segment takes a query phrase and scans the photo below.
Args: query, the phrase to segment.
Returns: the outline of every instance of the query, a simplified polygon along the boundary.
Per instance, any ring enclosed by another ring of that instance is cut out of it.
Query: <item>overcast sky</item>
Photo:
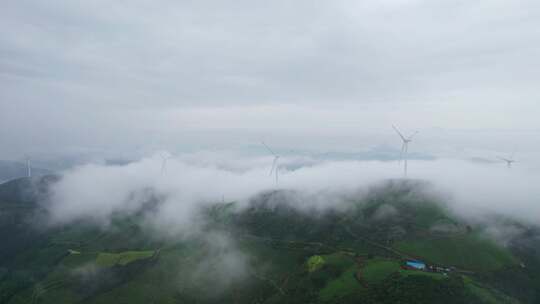
[[[439,155],[465,151],[480,155],[485,151],[508,153],[516,147],[522,153],[540,152],[540,2],[535,0],[451,1],[393,0],[361,1],[252,1],[83,1],[61,0],[49,1],[5,0],[0,5],[0,159],[15,159],[24,154],[45,155],[101,154],[124,156],[164,149],[174,152],[201,149],[245,149],[258,144],[261,138],[281,149],[296,149],[353,151],[378,146],[401,144],[391,128],[393,122],[407,132],[421,130],[413,150]]]

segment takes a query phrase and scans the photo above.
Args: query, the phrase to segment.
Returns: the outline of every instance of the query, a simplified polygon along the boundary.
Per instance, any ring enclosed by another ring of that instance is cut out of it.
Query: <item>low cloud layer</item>
[[[162,172],[163,160],[159,154],[122,166],[87,165],[78,167],[65,173],[59,182],[53,185],[50,206],[51,220],[55,223],[64,223],[80,219],[89,219],[105,225],[115,214],[127,214],[135,212],[145,203],[152,199],[159,199],[161,203],[148,222],[163,231],[175,233],[188,233],[196,231],[199,227],[198,215],[201,207],[223,201],[237,201],[239,207],[245,206],[248,200],[261,192],[276,189],[295,190],[305,195],[305,201],[298,203],[296,207],[339,208],[343,203],[345,197],[353,195],[359,197],[370,187],[384,180],[402,178],[402,167],[396,162],[360,161],[334,161],[316,162],[305,160],[310,166],[301,166],[293,170],[287,169],[289,165],[301,163],[301,158],[284,158],[279,168],[279,183],[276,187],[273,177],[268,176],[272,158],[231,158],[228,162],[224,160],[214,161],[206,154],[173,157],[167,160],[166,167]],[[516,166],[510,170],[503,164],[479,164],[463,161],[442,159],[431,161],[409,161],[410,178],[428,181],[434,186],[429,191],[458,214],[469,217],[480,216],[490,213],[499,213],[534,223],[540,216],[540,189],[536,186],[540,180],[540,176]]]

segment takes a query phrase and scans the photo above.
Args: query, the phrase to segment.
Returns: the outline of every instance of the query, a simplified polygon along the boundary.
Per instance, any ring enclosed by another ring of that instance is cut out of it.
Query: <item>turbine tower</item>
[[[166,167],[167,160],[172,157],[168,154],[163,154],[159,156],[162,158],[161,172],[161,175],[163,175],[165,171]]]
[[[278,181],[278,163],[280,156],[273,152],[274,151],[263,142],[262,143],[265,147],[274,157],[271,170],[270,169],[269,176],[272,176],[273,172],[275,175],[275,182],[277,187]]]
[[[506,162],[508,168],[511,168],[513,163],[517,161],[514,159],[515,151],[510,155],[511,156],[507,158],[501,157],[497,157],[501,160],[505,162]]]
[[[30,178],[31,176],[32,171],[31,173],[30,157],[26,156],[26,161],[27,173],[27,177]]]
[[[416,131],[412,134],[410,136],[406,137],[398,130],[398,128],[393,125],[392,126],[393,128],[400,137],[402,140],[402,146],[400,154],[400,163],[402,159],[403,161],[404,159],[404,176],[407,177],[407,170],[408,170],[407,166],[408,146],[412,139],[418,132],[419,131]]]

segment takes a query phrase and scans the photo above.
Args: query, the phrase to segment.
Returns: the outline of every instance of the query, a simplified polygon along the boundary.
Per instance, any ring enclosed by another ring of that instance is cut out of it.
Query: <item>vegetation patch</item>
[[[408,270],[400,269],[399,273],[403,276],[426,276],[436,280],[441,280],[446,279],[449,277],[446,275],[444,275],[440,273],[412,270]]]
[[[408,210],[414,210],[414,221],[416,225],[420,227],[425,229],[429,229],[435,222],[441,221],[445,221],[453,222],[447,217],[444,209],[440,206],[434,203],[419,203],[414,208]]]
[[[376,258],[378,259],[373,259],[368,261],[361,271],[362,277],[366,282],[371,283],[375,283],[379,282],[383,280],[393,273],[400,271],[400,266],[398,261],[386,259],[382,259]]]
[[[320,290],[319,295],[320,300],[324,302],[333,301],[358,292],[363,289],[355,277],[356,271],[356,267],[351,267],[350,269],[344,272],[337,278],[328,282],[324,288]]]
[[[308,270],[310,273],[315,271],[321,268],[325,263],[325,261],[323,257],[319,255],[315,255],[311,257],[310,257],[307,262],[307,266]]]
[[[464,236],[453,238],[444,238],[433,240],[413,240],[398,242],[395,247],[399,250],[405,253],[423,258],[432,263],[442,264],[446,266],[454,266],[470,270],[479,271],[485,271],[496,270],[506,266],[513,265],[517,263],[515,258],[505,249],[490,241],[476,236]]]
[[[334,301],[357,294],[364,289],[356,277],[356,273],[358,269],[356,262],[353,257],[340,252],[336,252],[328,255],[324,255],[325,264],[323,269],[327,276],[326,284],[319,290],[319,299],[324,302]]]
[[[97,255],[96,260],[96,265],[104,267],[111,267],[117,265],[124,266],[133,262],[140,260],[148,259],[154,256],[155,251],[125,251],[127,252],[115,253],[106,253],[102,252]]]
[[[361,269],[360,273],[363,280],[369,284],[374,284],[379,283],[389,277],[393,274],[399,273],[402,277],[415,276],[424,276],[429,277],[436,280],[440,280],[448,278],[448,277],[440,273],[429,272],[425,271],[415,270],[401,269],[399,261],[390,259],[376,258],[371,260],[367,261],[366,265]]]
[[[500,304],[504,303],[515,304],[519,303],[518,301],[500,293],[489,289],[482,286],[469,277],[463,275],[463,280],[465,288],[470,294],[478,299],[483,303],[490,304]]]
[[[348,256],[339,252],[338,252],[326,255],[323,256],[323,257],[325,261],[326,265],[340,269],[343,271],[352,266],[355,264],[354,261],[351,256]]]

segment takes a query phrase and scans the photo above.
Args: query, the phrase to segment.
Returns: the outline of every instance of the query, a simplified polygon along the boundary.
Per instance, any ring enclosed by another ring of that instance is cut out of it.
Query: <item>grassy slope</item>
[[[321,289],[319,293],[319,297],[321,301],[326,302],[334,300],[339,301],[340,298],[356,293],[363,289],[354,276],[356,272],[356,268],[352,267],[351,268],[342,273],[339,277],[335,279],[330,281],[325,287]]]
[[[491,304],[519,304],[519,301],[518,301],[503,294],[480,284],[469,277],[463,275],[463,281],[466,289],[470,294],[474,296],[482,302],[480,303]]]
[[[380,282],[391,274],[400,271],[400,266],[398,261],[386,259],[374,259],[367,261],[361,271],[363,279],[370,284]]]
[[[142,260],[150,258],[154,256],[155,251],[151,250],[145,251],[129,251],[117,253],[107,253],[103,252],[99,253],[96,259],[96,265],[104,267],[111,267],[117,265],[123,266],[138,260]]]
[[[338,276],[333,278],[330,276],[326,277],[326,284],[319,292],[319,299],[324,302],[341,299],[345,296],[357,293],[363,289],[355,277],[357,268],[353,257],[340,253],[334,253],[323,256],[325,263],[323,271],[325,270]]]
[[[188,249],[180,248],[173,248],[166,250],[162,250],[158,261],[153,267],[142,270],[124,284],[106,292],[99,294],[84,303],[145,303],[176,303],[174,297],[175,293],[183,284],[181,277],[181,273],[187,273],[191,267],[190,263],[194,261],[196,254],[194,251],[192,256]]]
[[[505,249],[488,240],[475,236],[469,235],[451,238],[446,238],[431,240],[411,240],[398,242],[395,246],[397,249],[405,253],[423,258],[430,262],[450,266],[454,266],[474,271],[485,271],[496,270],[507,266],[511,266],[517,263],[516,259]]]

